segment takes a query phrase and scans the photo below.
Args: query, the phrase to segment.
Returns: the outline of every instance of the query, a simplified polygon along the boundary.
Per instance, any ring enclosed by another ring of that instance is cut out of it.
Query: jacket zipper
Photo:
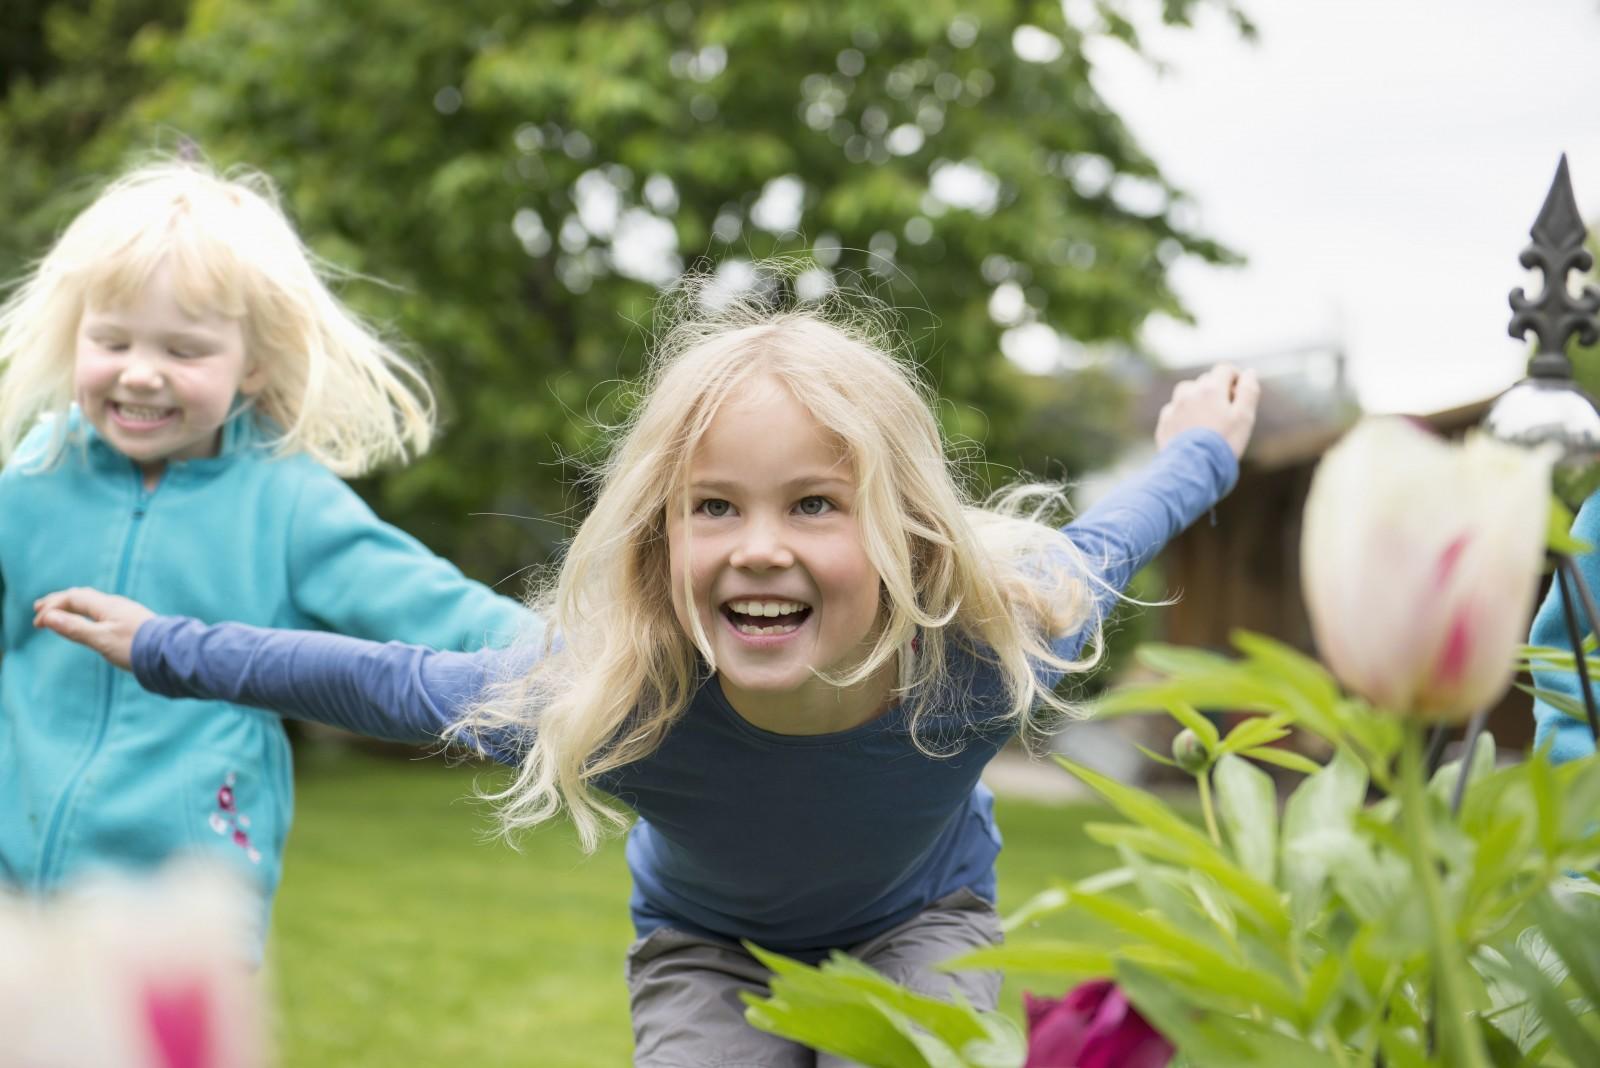
[[[117,670],[108,663],[101,663],[101,697],[92,743],[73,773],[51,816],[41,853],[42,861],[38,869],[36,889],[42,891],[52,888],[58,880],[63,851],[61,839],[84,777],[97,758],[105,742],[111,718]],[[151,499],[158,488],[146,488],[143,473],[136,465],[132,465],[135,479],[135,500],[111,592],[121,595],[125,593],[134,548],[138,540]]]

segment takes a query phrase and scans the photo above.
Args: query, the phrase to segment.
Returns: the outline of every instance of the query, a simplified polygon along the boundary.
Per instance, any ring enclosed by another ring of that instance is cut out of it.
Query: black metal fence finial
[[[1576,202],[1564,153],[1542,208],[1530,232],[1533,242],[1519,255],[1523,267],[1540,269],[1543,277],[1542,291],[1537,300],[1529,299],[1520,286],[1509,295],[1513,311],[1508,330],[1512,337],[1525,338],[1530,330],[1538,336],[1538,350],[1528,366],[1530,378],[1571,378],[1573,369],[1564,349],[1575,333],[1583,344],[1594,344],[1598,336],[1595,317],[1600,310],[1600,289],[1587,285],[1576,298],[1568,290],[1567,277],[1571,271],[1588,272],[1594,261],[1584,245],[1587,232]]]

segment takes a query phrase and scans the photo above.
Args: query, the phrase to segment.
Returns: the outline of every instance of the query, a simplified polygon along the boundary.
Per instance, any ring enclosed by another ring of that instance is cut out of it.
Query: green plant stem
[[[1214,845],[1221,849],[1223,845],[1215,814],[1213,799],[1209,779],[1211,770],[1207,768],[1198,772],[1195,776],[1205,822],[1210,837]]]
[[[1438,870],[1424,780],[1422,724],[1414,719],[1405,723],[1400,779],[1402,824],[1427,916],[1434,974],[1435,1024],[1444,1063],[1455,1068],[1490,1068],[1480,1033],[1468,1015],[1468,998],[1462,971],[1468,966],[1454,938],[1454,926],[1447,912]]]
[[[1366,1033],[1368,1037],[1359,1054],[1364,1064],[1377,1065],[1381,1063],[1381,1039],[1379,1025],[1386,1016],[1388,1003],[1403,978],[1403,970],[1397,965],[1391,965],[1377,991],[1378,996],[1372,999],[1373,1010],[1357,1031]]]
[[[1344,1043],[1332,1024],[1325,1024],[1320,1028],[1320,1033],[1332,1057],[1341,1068],[1348,1068],[1350,1063]]]

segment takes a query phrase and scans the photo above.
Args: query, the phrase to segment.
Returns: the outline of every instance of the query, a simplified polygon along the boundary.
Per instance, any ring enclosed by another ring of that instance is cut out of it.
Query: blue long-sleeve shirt
[[[654,753],[605,776],[598,785],[639,814],[627,841],[634,921],[641,936],[663,924],[730,939],[747,939],[806,959],[871,938],[964,886],[992,900],[1000,838],[992,813],[992,796],[978,778],[1014,727],[1004,686],[991,664],[953,650],[951,665],[963,706],[933,711],[964,724],[968,744],[955,756],[938,758],[919,752],[908,730],[909,712],[903,705],[849,730],[820,735],[783,735],[754,726],[732,709],[714,676],[699,689],[682,717]],[[134,646],[134,670],[143,685],[169,695],[213,695],[392,739],[429,742],[456,719],[488,679],[507,669],[504,652],[448,653],[399,644],[382,645],[325,634],[278,632],[239,625],[208,626],[180,618],[156,618],[139,629]],[[1123,485],[1066,528],[1066,534],[1099,571],[1101,608],[1163,545],[1225,494],[1237,476],[1236,460],[1220,436],[1195,430],[1170,443],[1143,474]],[[1084,639],[1076,633],[1057,642],[1057,652],[1072,656]],[[515,752],[491,751],[500,760],[515,761]]]

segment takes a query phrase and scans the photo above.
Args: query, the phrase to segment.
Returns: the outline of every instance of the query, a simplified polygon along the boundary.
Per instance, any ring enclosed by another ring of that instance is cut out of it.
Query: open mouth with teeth
[[[811,614],[811,607],[800,602],[773,600],[735,600],[722,605],[722,613],[740,634],[754,637],[782,635],[795,632]]]
[[[175,415],[179,411],[175,408],[160,407],[122,403],[111,401],[107,405],[122,424],[129,425],[146,425],[160,423]]]

